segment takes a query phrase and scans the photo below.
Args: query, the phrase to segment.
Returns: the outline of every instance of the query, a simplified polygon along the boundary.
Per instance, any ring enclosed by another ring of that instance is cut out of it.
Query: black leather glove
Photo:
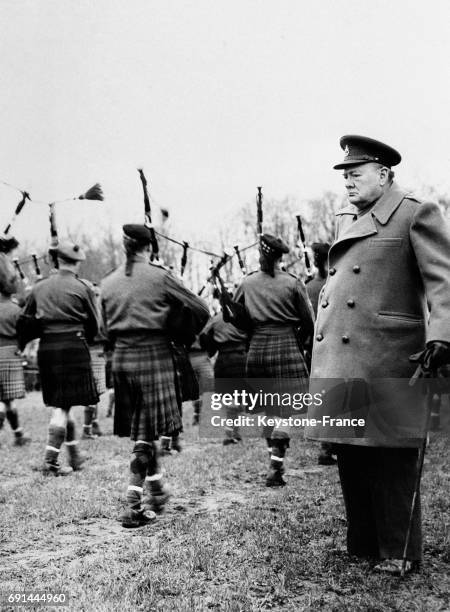
[[[444,364],[450,363],[450,343],[442,341],[433,341],[428,343],[425,349],[420,352],[410,356],[409,361],[420,364],[426,372],[435,371]]]

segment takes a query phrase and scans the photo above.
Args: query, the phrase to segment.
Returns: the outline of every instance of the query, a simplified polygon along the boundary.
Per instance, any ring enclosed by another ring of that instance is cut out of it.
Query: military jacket
[[[274,277],[261,271],[251,273],[244,278],[235,295],[235,301],[245,306],[246,311],[255,326],[275,324],[283,324],[302,328],[302,336],[306,338],[312,333],[314,317],[312,307],[304,283],[296,277],[286,272],[276,269]]]
[[[132,334],[138,332],[168,332],[169,316],[174,309],[182,308],[189,311],[190,316],[185,318],[193,328],[194,333],[198,333],[209,317],[208,309],[203,301],[178,281],[166,270],[158,266],[150,264],[145,256],[135,255],[131,276],[125,276],[125,264],[119,267],[101,282],[101,301],[102,313],[107,333],[114,336]]]
[[[94,292],[85,282],[81,280],[71,271],[62,269],[35,284],[28,299],[35,302],[36,316],[42,320],[43,333],[52,333],[84,331],[88,339],[92,340],[98,332],[98,318]]]
[[[21,312],[21,308],[9,298],[0,294],[0,345],[12,345],[16,344],[16,322]]]

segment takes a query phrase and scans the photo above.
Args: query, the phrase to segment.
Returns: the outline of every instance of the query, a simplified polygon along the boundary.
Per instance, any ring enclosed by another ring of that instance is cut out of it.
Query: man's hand
[[[424,370],[428,372],[435,371],[444,364],[450,363],[450,343],[442,341],[433,341],[428,343],[425,349],[420,352],[410,356],[409,361],[420,364]]]

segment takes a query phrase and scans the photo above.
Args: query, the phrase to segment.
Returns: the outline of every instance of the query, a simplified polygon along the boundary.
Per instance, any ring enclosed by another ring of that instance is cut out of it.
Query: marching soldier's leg
[[[76,427],[75,422],[67,410],[67,416],[66,435],[65,440],[66,448],[68,453],[69,463],[74,471],[80,470],[82,465],[85,461],[86,457],[80,453],[78,445],[78,441],[76,438]]]
[[[93,435],[93,419],[95,410],[95,406],[85,406],[84,409],[84,421],[82,439],[92,439],[96,436]]]
[[[108,404],[107,417],[112,417],[115,405],[115,398],[114,389],[108,389]]]
[[[94,409],[92,423],[92,434],[95,436],[99,437],[103,435],[99,425],[98,418],[98,404],[94,406]]]
[[[157,449],[155,443],[152,443],[147,468],[147,474],[145,480],[145,494],[144,505],[157,513],[161,513],[170,496],[169,492],[163,483],[162,473],[160,472],[157,455]]]
[[[160,439],[161,446],[160,449],[162,455],[171,454],[172,437],[168,436],[161,436]]]
[[[289,433],[286,429],[275,428],[272,434],[271,441],[271,450],[269,470],[266,479],[266,486],[271,487],[282,486],[286,485],[286,482],[282,476],[284,472],[284,460],[287,447],[288,449],[290,440]]]
[[[156,514],[148,509],[142,506],[143,487],[154,445],[138,439],[134,446],[130,464],[130,470],[129,483],[127,493],[127,499],[128,509],[122,517],[122,526],[128,528],[133,528],[142,526],[150,522],[156,518]]]
[[[58,461],[60,450],[65,438],[67,421],[67,412],[61,408],[53,407],[52,414],[49,424],[48,431],[48,439],[45,454],[43,472],[46,474],[53,474],[56,476],[64,476],[69,474],[73,471],[71,467],[62,467]]]
[[[30,442],[30,438],[24,435],[19,423],[19,418],[18,411],[13,400],[9,401],[5,401],[6,417],[13,431],[15,438],[14,444],[17,446],[21,446],[29,442]]]

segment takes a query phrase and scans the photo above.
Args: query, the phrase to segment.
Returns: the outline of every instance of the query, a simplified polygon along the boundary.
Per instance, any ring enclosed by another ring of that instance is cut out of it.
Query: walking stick
[[[431,414],[431,410],[433,402],[433,389],[432,389],[431,381],[427,383],[426,415],[424,437],[422,445],[419,451],[417,473],[411,505],[408,525],[403,552],[400,577],[404,578],[406,572],[407,556],[407,551],[410,541],[414,513],[417,499],[419,492],[426,448],[427,444],[427,435],[429,428]],[[421,376],[427,375],[430,373],[424,370],[420,364],[410,381],[410,386],[414,385],[417,379]]]

